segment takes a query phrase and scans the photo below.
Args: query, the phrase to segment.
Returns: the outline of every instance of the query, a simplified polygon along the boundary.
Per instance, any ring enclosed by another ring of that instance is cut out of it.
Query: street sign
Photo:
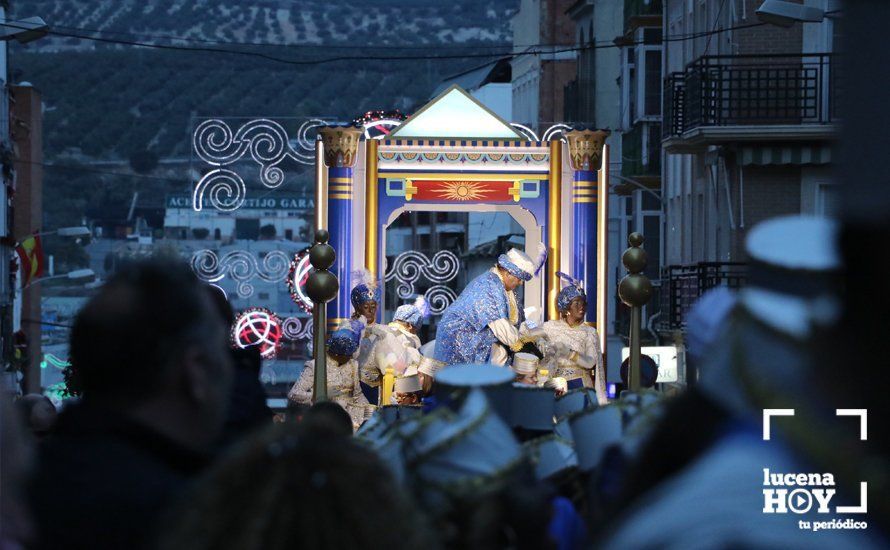
[[[656,383],[678,382],[679,378],[678,371],[677,348],[674,346],[642,346],[641,353],[652,358],[658,366],[658,375]],[[629,356],[629,348],[623,346],[622,351],[622,362]]]

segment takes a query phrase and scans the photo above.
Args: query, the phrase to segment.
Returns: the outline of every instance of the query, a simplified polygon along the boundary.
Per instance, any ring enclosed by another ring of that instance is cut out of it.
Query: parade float
[[[446,283],[458,275],[458,261],[448,249],[429,255],[410,250],[404,251],[388,266],[383,253],[387,247],[388,226],[403,212],[505,212],[522,227],[528,252],[532,253],[536,243],[544,242],[549,254],[545,275],[525,284],[524,305],[545,312],[545,319],[556,319],[556,296],[561,287],[557,271],[575,274],[587,287],[590,304],[587,321],[598,328],[606,325],[606,248],[607,193],[608,157],[605,131],[572,129],[564,124],[551,127],[540,140],[530,129],[503,120],[458,86],[452,86],[404,121],[373,138],[360,126],[327,126],[318,130],[322,138],[316,144],[316,228],[327,229],[338,258],[332,269],[341,283],[338,295],[328,304],[327,319],[330,328],[351,316],[349,273],[364,267],[388,285],[399,285],[395,297],[407,300],[415,290],[413,283],[424,276],[430,283],[424,293],[436,313],[441,313],[456,296]],[[393,304],[381,304],[380,315]]]

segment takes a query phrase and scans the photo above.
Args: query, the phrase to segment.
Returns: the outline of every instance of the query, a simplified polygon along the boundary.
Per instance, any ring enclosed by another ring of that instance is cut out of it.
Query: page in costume
[[[507,319],[510,315],[506,291],[500,278],[494,271],[487,271],[468,284],[455,302],[445,310],[437,329],[436,348],[434,354],[435,359],[449,365],[465,363],[483,363],[489,361],[492,345],[498,340],[488,325],[499,319]]]

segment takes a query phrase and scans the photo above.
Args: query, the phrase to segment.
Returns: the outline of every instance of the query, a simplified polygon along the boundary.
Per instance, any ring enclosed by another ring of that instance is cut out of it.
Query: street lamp
[[[56,279],[66,278],[72,281],[81,281],[89,279],[94,279],[96,274],[92,269],[79,269],[70,271],[64,274],[49,276],[36,279],[20,289],[21,290],[27,289],[34,284],[45,281]]]
[[[809,23],[817,23],[822,22],[825,17],[832,17],[833,12],[828,12],[816,7],[807,6],[783,0],[765,0],[755,12],[759,20],[765,23],[772,24],[783,27],[792,27],[796,22]]]
[[[75,226],[73,227],[65,227],[50,231],[38,233],[37,236],[42,236],[56,234],[63,237],[79,237],[90,236],[91,232],[89,228],[85,226]]]
[[[39,17],[35,16],[13,22],[0,22],[0,41],[8,41],[15,40],[21,43],[27,43],[41,38],[45,36],[49,33],[49,27],[45,21]]]
[[[660,204],[664,205],[664,202],[660,194],[656,192],[651,188],[640,182],[633,179],[616,174],[610,172],[609,177],[616,179],[629,184],[636,187],[645,192],[653,196]]]

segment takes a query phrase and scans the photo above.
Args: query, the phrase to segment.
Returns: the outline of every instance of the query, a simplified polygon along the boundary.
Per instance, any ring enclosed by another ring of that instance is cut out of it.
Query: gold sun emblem
[[[486,190],[480,188],[481,182],[458,182],[445,182],[443,186],[436,190],[442,198],[453,201],[467,201],[480,199],[484,198]]]

